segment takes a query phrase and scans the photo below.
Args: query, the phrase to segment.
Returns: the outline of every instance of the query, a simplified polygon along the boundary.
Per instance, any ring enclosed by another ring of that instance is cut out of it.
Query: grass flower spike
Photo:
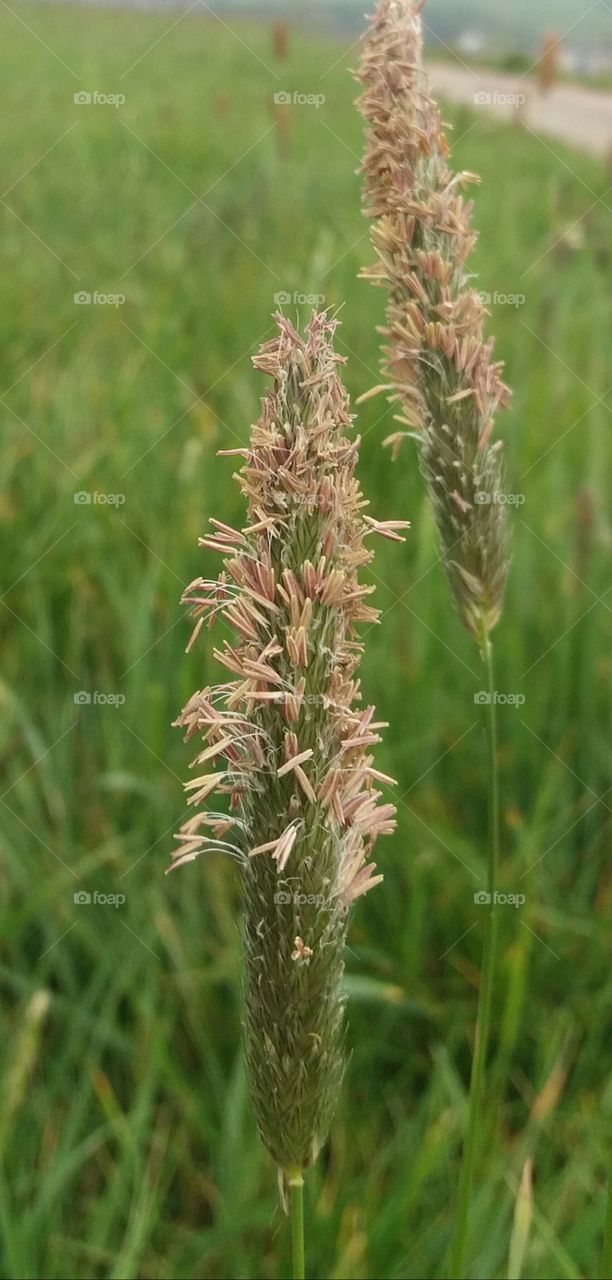
[[[351,438],[348,399],[336,370],[341,360],[332,347],[335,322],[315,314],[303,340],[286,318],[278,317],[278,335],[261,349],[254,366],[274,379],[247,449],[228,451],[244,457],[239,482],[248,504],[247,526],[239,532],[213,520],[214,532],[200,542],[224,555],[224,567],[216,581],[196,580],[184,593],[199,629],[222,616],[236,637],[214,652],[233,679],[193,695],[177,723],[205,743],[194,761],[198,776],[186,786],[196,812],[180,832],[176,867],[209,850],[225,849],[242,862],[245,889],[246,1047],[250,1085],[261,1136],[269,1152],[291,1183],[314,1161],[326,1136],[343,1070],[343,950],[351,904],[381,880],[371,856],[377,837],[393,831],[395,807],[383,801],[379,785],[393,781],[375,769],[372,750],[380,739],[373,706],[359,709],[357,625],[376,622],[378,614],[367,602],[371,587],[359,583],[359,570],[372,558],[367,539],[375,533],[398,540],[397,525],[369,519],[354,472],[359,441]],[[230,796],[229,815],[208,809],[213,793]]]
[[[496,410],[508,403],[509,393],[501,378],[501,365],[493,361],[493,340],[483,336],[485,309],[480,295],[471,286],[466,264],[476,238],[470,226],[471,203],[463,201],[462,189],[476,178],[470,173],[453,174],[448,163],[448,147],[440,114],[430,94],[423,65],[420,12],[424,0],[381,0],[366,39],[358,77],[366,89],[358,104],[366,122],[366,153],[363,167],[366,215],[373,220],[372,239],[378,261],[362,273],[389,294],[382,363],[385,386],[374,389],[389,391],[404,430],[389,438],[397,453],[405,434],[419,441],[421,467],[432,502],[448,580],[461,621],[479,647],[486,671],[486,713],[489,765],[488,905],[466,1131],[459,1181],[449,1275],[456,1280],[465,1274],[469,1209],[482,1109],[497,950],[496,896],[500,841],[495,678],[490,634],[501,616],[508,568],[507,523],[501,489],[501,445],[491,439]]]
[[[363,167],[366,216],[374,220],[372,239],[378,260],[362,274],[389,292],[383,363],[384,386],[400,409],[399,420],[408,431],[395,433],[388,442],[398,449],[404,434],[416,434],[421,446],[421,466],[431,495],[450,585],[463,624],[480,644],[501,615],[508,563],[505,509],[498,501],[501,485],[501,443],[490,443],[495,411],[508,402],[509,393],[500,376],[502,365],[493,361],[493,340],[483,340],[484,304],[471,285],[465,264],[476,239],[470,227],[471,203],[463,201],[461,189],[477,179],[470,173],[453,174],[447,163],[448,148],[439,111],[429,93],[421,58],[420,4],[409,0],[381,0],[366,40],[358,77],[366,89],[358,104],[366,121],[366,153]]]

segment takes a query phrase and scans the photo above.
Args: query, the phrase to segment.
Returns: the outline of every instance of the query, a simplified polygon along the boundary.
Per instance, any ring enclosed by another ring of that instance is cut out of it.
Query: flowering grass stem
[[[298,1170],[288,1175],[292,1237],[292,1270],[293,1280],[304,1280],[305,1272],[304,1229],[303,1198],[303,1174]]]
[[[395,830],[395,809],[382,792],[394,780],[375,766],[374,752],[386,722],[376,720],[374,706],[363,703],[358,671],[362,650],[358,626],[378,622],[379,613],[367,602],[374,588],[359,576],[374,556],[368,539],[376,535],[400,543],[408,521],[381,521],[368,514],[356,473],[360,440],[350,435],[353,420],[338,369],[344,362],[332,345],[337,322],[323,313],[313,315],[303,338],[285,316],[277,315],[277,334],[254,357],[255,368],[272,378],[247,447],[225,451],[243,460],[237,479],[247,503],[244,526],[235,529],[216,519],[200,545],[223,556],[218,578],[196,578],[184,592],[196,626],[190,644],[221,618],[231,633],[213,655],[234,678],[194,692],[178,719],[188,741],[197,739],[196,774],[185,786],[194,813],[181,828],[171,870],[222,851],[241,865],[244,894],[245,1044],[249,1085],[261,1139],[290,1189],[296,1275],[303,1275],[302,1177],[325,1143],[344,1070],[344,947],[353,904],[383,880],[372,857],[377,838]]]
[[[482,654],[487,676],[486,683],[488,695],[486,710],[489,768],[489,845],[487,890],[488,894],[486,934],[484,947],[469,1097],[468,1117],[458,1189],[457,1207],[451,1253],[450,1280],[462,1280],[464,1273],[470,1201],[479,1135],[479,1124],[482,1113],[484,1089],[497,949],[497,908],[496,901],[500,840],[499,817],[499,786],[497,752],[497,724],[493,648],[490,638],[483,627],[483,641]]]
[[[606,1217],[605,1221],[603,1253],[602,1257],[601,1274],[602,1280],[611,1275],[612,1275],[612,1169],[608,1181]]]

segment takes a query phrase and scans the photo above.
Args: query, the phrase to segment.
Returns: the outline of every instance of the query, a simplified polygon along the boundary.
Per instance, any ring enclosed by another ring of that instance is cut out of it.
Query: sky
[[[517,49],[538,47],[543,33],[553,31],[569,44],[584,46],[608,39],[612,47],[612,0],[505,0],[442,0],[426,0],[423,16],[425,25],[438,38],[455,39],[467,30],[479,31],[496,42]],[[328,25],[332,19],[357,32],[363,24],[364,12],[372,13],[376,0],[206,0],[217,11],[242,9],[255,14],[263,10],[280,12],[290,20],[292,15],[305,17],[316,16]]]

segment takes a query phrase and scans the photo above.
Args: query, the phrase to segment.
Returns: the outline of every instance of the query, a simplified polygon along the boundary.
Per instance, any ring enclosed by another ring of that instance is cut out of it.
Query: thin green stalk
[[[293,1280],[305,1280],[304,1234],[303,1193],[303,1177],[301,1171],[297,1170],[288,1174],[288,1180],[290,1195],[290,1209],[292,1237]]]
[[[499,789],[497,759],[497,728],[493,652],[490,638],[485,634],[483,638],[483,657],[486,669],[488,700],[486,710],[489,768],[489,837],[487,927],[484,947],[470,1088],[468,1119],[458,1190],[457,1209],[451,1255],[450,1280],[463,1280],[467,1235],[468,1218],[478,1136],[478,1128],[482,1110],[483,1091],[488,1045],[497,945],[497,922],[496,897],[500,839],[499,822]]]
[[[602,1280],[606,1280],[607,1277],[612,1277],[612,1170],[608,1182],[607,1205],[601,1272]]]

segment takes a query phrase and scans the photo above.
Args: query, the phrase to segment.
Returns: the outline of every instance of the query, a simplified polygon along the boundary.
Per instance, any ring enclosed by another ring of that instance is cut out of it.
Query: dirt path
[[[518,114],[528,127],[544,135],[559,139],[581,150],[603,156],[612,151],[612,94],[571,85],[558,85],[546,94],[540,93],[533,79],[488,71],[474,70],[455,64],[430,61],[428,68],[435,93],[452,102],[464,103],[484,112],[493,112],[504,119],[513,119]]]

